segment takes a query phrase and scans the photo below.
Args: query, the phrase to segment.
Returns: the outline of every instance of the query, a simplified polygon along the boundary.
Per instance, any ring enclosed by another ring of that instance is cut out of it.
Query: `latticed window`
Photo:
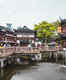
[[[66,33],[66,27],[63,27],[62,32],[65,33]]]

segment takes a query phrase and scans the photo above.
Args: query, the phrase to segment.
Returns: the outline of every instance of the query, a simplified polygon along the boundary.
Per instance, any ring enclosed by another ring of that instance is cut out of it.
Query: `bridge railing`
[[[59,46],[58,48],[54,47],[56,48],[45,48],[47,47],[43,48],[39,48],[41,49],[36,48],[32,48],[22,47],[10,47],[6,48],[0,48],[0,57],[12,55],[14,53],[40,53],[40,51],[56,51],[60,50]]]
[[[18,53],[23,53],[21,52],[26,53],[30,53],[28,52],[33,53],[37,53],[41,50],[35,48],[31,48],[25,47],[27,48],[23,47],[16,47],[15,51],[16,50],[15,52]]]
[[[58,51],[64,49],[61,47],[52,47],[54,48],[47,47],[43,47],[45,48],[40,48],[40,50],[45,51]]]
[[[2,57],[6,56],[6,57],[14,53],[14,51],[15,51],[13,47],[9,47],[11,48],[0,48],[0,57]]]

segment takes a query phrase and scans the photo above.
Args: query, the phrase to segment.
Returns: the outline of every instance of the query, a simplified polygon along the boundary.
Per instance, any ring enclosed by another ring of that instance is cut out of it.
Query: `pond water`
[[[38,64],[30,66],[22,66],[24,67],[20,66],[20,67],[13,66],[0,71],[0,80],[66,80],[66,67],[63,68],[62,65],[53,63],[38,63]]]

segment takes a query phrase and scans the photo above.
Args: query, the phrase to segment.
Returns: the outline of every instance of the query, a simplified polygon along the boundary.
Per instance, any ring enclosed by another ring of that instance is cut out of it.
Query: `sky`
[[[5,25],[7,23],[12,23],[14,28],[17,28],[17,26],[24,26],[25,25],[32,29],[34,28],[34,24],[38,24],[40,22],[45,20],[51,22],[55,21],[60,18],[58,17],[61,16],[61,18],[64,18],[62,19],[66,18],[66,0],[0,0],[0,25]]]

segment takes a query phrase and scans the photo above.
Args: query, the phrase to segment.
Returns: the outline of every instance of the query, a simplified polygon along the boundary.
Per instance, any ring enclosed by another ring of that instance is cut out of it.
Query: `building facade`
[[[61,20],[61,25],[60,23],[61,27],[61,32],[60,35],[61,33],[61,38],[63,42],[63,47],[66,48],[66,19],[62,19],[64,20]]]
[[[11,31],[6,31],[5,38],[5,42],[10,43],[11,46],[15,46],[17,44],[16,40],[16,36],[15,32]]]
[[[4,44],[10,44],[8,45],[12,46],[16,44],[16,37],[15,33],[8,28],[3,26],[0,26],[0,46],[4,46]]]
[[[35,32],[27,27],[25,25],[23,28],[19,28],[15,31],[17,39],[17,43],[21,45],[19,46],[27,46],[29,44],[34,43],[35,39]]]

